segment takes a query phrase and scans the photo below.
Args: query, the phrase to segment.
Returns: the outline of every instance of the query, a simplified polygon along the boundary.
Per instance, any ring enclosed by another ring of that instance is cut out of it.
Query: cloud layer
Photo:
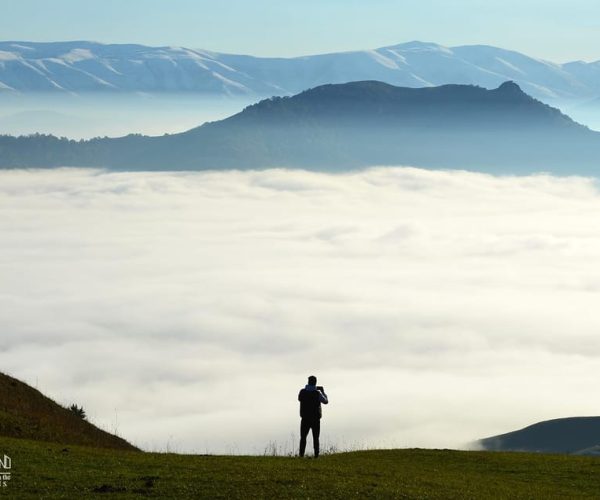
[[[545,176],[507,177],[397,167],[339,175],[280,170],[215,173],[117,173],[72,169],[0,172],[0,329],[1,369],[31,383],[60,402],[82,404],[95,422],[147,449],[169,449],[185,452],[262,453],[271,441],[290,451],[298,433],[297,393],[308,374],[316,373],[332,399],[323,419],[323,439],[337,447],[378,446],[460,447],[476,438],[510,430],[547,418],[598,413],[596,375],[600,370],[600,314],[600,198],[594,180]]]

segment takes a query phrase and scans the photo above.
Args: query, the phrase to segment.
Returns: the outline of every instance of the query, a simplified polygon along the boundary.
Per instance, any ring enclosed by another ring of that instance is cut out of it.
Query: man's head
[[[308,384],[311,385],[316,385],[317,381],[317,377],[313,375],[312,375],[308,377]]]

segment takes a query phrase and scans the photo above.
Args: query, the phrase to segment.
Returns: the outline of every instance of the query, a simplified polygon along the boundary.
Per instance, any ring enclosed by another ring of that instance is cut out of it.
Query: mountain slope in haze
[[[0,373],[0,436],[54,442],[66,445],[77,445],[128,450],[133,451],[138,449],[123,439],[102,430],[76,415],[71,411],[59,405],[33,388],[22,382],[7,375]]]
[[[556,453],[592,454],[597,454],[597,449],[600,444],[600,417],[571,417],[540,422],[520,430],[479,440],[479,444],[485,449],[492,451],[518,451]]]
[[[199,51],[177,47],[149,47],[132,44],[103,44],[83,41],[42,43],[24,42],[0,42],[0,91],[38,92],[199,92],[214,95],[270,95],[281,91],[277,88],[263,83],[230,67]]]
[[[87,141],[71,141],[50,136],[0,137],[0,167],[33,167],[82,166],[129,170],[189,170],[285,167],[330,171],[343,171],[377,165],[410,165],[431,168],[456,168],[503,173],[528,173],[542,171],[569,174],[594,174],[598,172],[598,158],[600,154],[600,135],[576,123],[559,111],[528,96],[515,83],[507,82],[492,91],[473,86],[450,85],[417,89],[396,87],[380,82],[356,82],[347,84],[321,86],[290,97],[266,99],[224,120],[208,123],[184,133],[157,137],[134,135],[113,139],[94,139]]]
[[[275,59],[225,54],[211,53],[215,60],[293,93],[324,84],[368,80],[377,80],[397,86],[412,87],[437,86],[448,84],[469,84],[491,89],[508,80],[516,81],[527,93],[543,100],[570,99],[600,95],[600,80],[592,69],[595,63],[588,64],[579,62],[569,66],[578,76],[573,75],[562,65],[534,58],[517,52],[495,47],[482,45],[447,47],[438,44],[415,41],[371,50],[325,54],[286,59]]]
[[[288,58],[267,58],[228,54],[178,47],[152,47],[130,44],[103,44],[84,41],[43,43],[0,41],[0,91],[35,92],[107,92],[195,92],[218,96],[253,96],[290,95],[324,84],[368,80],[378,80],[397,86],[413,87],[436,86],[447,84],[472,84],[492,89],[507,80],[514,80],[529,94],[548,102],[558,99],[589,99],[600,96],[600,62],[591,63],[579,62],[557,64],[541,60],[513,51],[484,45],[447,47],[433,43],[411,42],[376,49]]]

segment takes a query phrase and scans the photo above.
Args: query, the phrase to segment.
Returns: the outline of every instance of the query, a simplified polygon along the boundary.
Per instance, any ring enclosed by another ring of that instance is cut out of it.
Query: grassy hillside
[[[91,446],[131,450],[137,449],[121,438],[101,430],[48,398],[35,389],[22,382],[7,375],[0,373],[0,444],[5,436],[55,442],[65,444]]]
[[[600,490],[600,461],[594,458],[570,456],[491,452],[470,452],[427,450],[364,451],[324,456],[318,460],[281,457],[192,456],[166,454],[143,453],[76,447],[14,439],[0,439],[0,452],[12,457],[12,478],[0,492],[14,498],[102,498],[108,496],[112,498],[334,498],[438,498],[448,499],[481,498],[597,498]]]
[[[443,450],[386,450],[345,453],[323,456],[319,460],[288,457],[197,456],[168,454],[142,453],[124,440],[100,430],[18,380],[0,374],[0,457],[8,456],[12,459],[11,478],[0,482],[0,494],[12,498],[92,498],[109,494],[110,498],[313,498],[429,498],[452,499],[475,498],[597,498],[600,490],[600,459],[587,457],[497,452],[467,452]]]

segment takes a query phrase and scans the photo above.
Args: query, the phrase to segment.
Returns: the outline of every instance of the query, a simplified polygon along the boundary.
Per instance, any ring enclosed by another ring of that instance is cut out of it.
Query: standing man
[[[319,445],[320,421],[322,414],[321,403],[328,404],[328,398],[322,386],[317,386],[317,378],[312,375],[308,377],[308,384],[299,392],[298,399],[300,403],[300,415],[301,419],[299,456],[303,457],[305,453],[307,435],[310,430],[312,431],[315,458],[319,457]]]

